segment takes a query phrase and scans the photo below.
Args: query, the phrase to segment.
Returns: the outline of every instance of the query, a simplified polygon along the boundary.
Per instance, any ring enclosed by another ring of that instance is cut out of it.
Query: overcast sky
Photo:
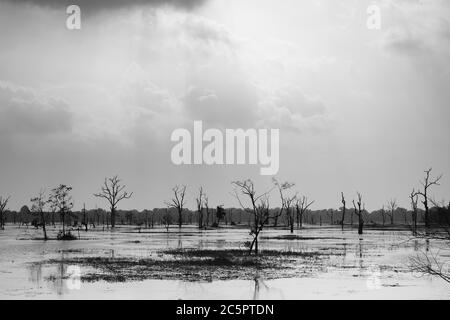
[[[259,166],[175,166],[170,161],[171,131],[181,127],[192,130],[193,120],[203,120],[205,128],[280,128],[280,168],[277,179],[296,182],[295,190],[316,200],[314,208],[339,208],[341,190],[351,201],[357,190],[362,192],[367,210],[379,209],[390,198],[397,198],[400,205],[408,207],[408,195],[413,187],[418,187],[425,168],[433,167],[436,174],[443,173],[442,185],[433,189],[436,200],[450,199],[450,2],[446,0],[390,0],[378,1],[344,0],[199,0],[69,1],[81,5],[82,30],[67,30],[64,0],[0,1],[0,195],[11,195],[10,209],[17,209],[44,187],[48,189],[62,183],[71,185],[76,207],[106,207],[102,200],[94,198],[105,176],[119,174],[134,196],[119,206],[125,209],[163,207],[175,184],[188,184],[188,206],[193,209],[195,193],[202,184],[213,206],[221,204],[238,206],[231,194],[231,180],[253,178],[259,191],[264,191],[271,185],[271,177],[259,176]],[[381,30],[368,30],[366,8],[373,3],[379,5],[381,12]]]

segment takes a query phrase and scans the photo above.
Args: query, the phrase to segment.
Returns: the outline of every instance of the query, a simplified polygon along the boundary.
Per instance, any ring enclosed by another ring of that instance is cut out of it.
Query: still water
[[[253,280],[240,280],[237,272],[235,278],[224,280],[212,279],[195,281],[185,281],[173,279],[158,279],[158,274],[153,278],[137,281],[81,281],[82,275],[94,271],[92,267],[69,262],[75,257],[142,258],[153,257],[163,250],[172,249],[211,249],[220,250],[245,248],[243,243],[249,240],[248,230],[227,228],[216,230],[199,231],[196,227],[183,227],[180,233],[176,227],[167,232],[163,227],[139,231],[135,228],[120,227],[113,231],[92,230],[79,232],[81,239],[76,241],[39,240],[41,232],[32,228],[7,226],[5,231],[0,231],[0,299],[7,299],[450,299],[450,285],[440,279],[411,272],[409,266],[410,258],[427,251],[437,255],[441,261],[450,262],[450,253],[444,243],[413,239],[408,231],[367,230],[361,238],[355,230],[342,230],[331,227],[307,227],[294,233],[303,238],[291,240],[283,239],[290,232],[286,230],[273,230],[263,231],[259,249],[301,252],[327,252],[327,259],[318,261],[310,260],[300,260],[296,262],[296,272],[293,277],[285,278],[265,279],[255,268]],[[57,259],[57,263],[44,263],[51,259]],[[51,229],[51,236],[58,231]]]

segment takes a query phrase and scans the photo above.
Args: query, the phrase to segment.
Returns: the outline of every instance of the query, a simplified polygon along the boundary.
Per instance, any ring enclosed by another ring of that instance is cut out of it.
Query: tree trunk
[[[358,234],[361,234],[359,235],[363,234],[363,226],[364,222],[362,220],[360,216],[359,217],[358,232]]]
[[[48,239],[46,231],[46,227],[45,214],[44,212],[41,212],[41,221],[43,229],[44,236],[44,240],[47,240]]]
[[[111,228],[114,228],[115,226],[116,210],[113,206],[111,209]]]
[[[345,217],[346,209],[347,208],[343,207],[343,210],[341,222],[341,228],[343,231],[344,227],[344,221]]]
[[[202,210],[199,210],[198,213],[199,219],[198,223],[199,221],[199,229],[202,229],[203,227],[203,217]]]
[[[63,235],[64,237],[65,233],[65,215],[62,211],[62,216],[61,214],[62,220]]]
[[[425,227],[428,228],[429,226],[429,211],[427,197],[426,195],[423,202],[425,209]]]

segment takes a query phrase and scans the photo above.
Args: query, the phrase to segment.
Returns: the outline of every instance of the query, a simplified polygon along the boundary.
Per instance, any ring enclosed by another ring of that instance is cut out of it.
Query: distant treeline
[[[135,225],[149,227],[156,225],[167,224],[175,225],[178,221],[177,210],[173,208],[156,208],[152,210],[116,210],[116,223],[123,225]],[[222,209],[210,208],[207,213],[203,213],[204,226],[235,225],[250,225],[252,221],[252,214],[240,208],[226,208]],[[110,213],[103,209],[91,209],[71,212],[65,217],[67,225],[79,225],[84,224],[110,226]],[[322,210],[307,210],[303,217],[302,224],[319,225],[337,225],[341,223],[342,215],[342,209],[324,209]],[[39,221],[39,216],[31,212],[29,207],[25,205],[18,211],[5,211],[5,223],[32,225]],[[364,209],[363,213],[366,224],[391,226],[390,212],[384,209],[369,212]],[[393,224],[411,225],[413,212],[404,208],[395,208],[394,213]],[[450,212],[441,208],[430,208],[430,222],[438,223],[446,220]],[[184,208],[182,218],[183,224],[199,224],[199,212]],[[46,222],[49,225],[60,223],[62,219],[59,213],[45,212]],[[346,225],[357,224],[357,218],[352,209],[348,207],[344,221]],[[277,225],[284,226],[288,225],[287,215],[279,217]],[[418,209],[418,222],[424,223],[424,210]],[[275,214],[280,208],[274,208],[269,211]],[[295,223],[300,224],[299,217],[295,217]]]

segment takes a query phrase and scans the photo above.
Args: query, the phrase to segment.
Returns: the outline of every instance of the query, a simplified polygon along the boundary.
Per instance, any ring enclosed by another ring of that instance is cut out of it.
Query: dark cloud
[[[43,7],[60,8],[64,8],[73,4],[80,6],[83,13],[95,13],[101,11],[107,11],[117,9],[128,8],[141,5],[158,6],[164,6],[166,5],[187,10],[193,9],[205,3],[208,0],[0,0],[0,2],[4,2],[28,4],[32,4]]]

